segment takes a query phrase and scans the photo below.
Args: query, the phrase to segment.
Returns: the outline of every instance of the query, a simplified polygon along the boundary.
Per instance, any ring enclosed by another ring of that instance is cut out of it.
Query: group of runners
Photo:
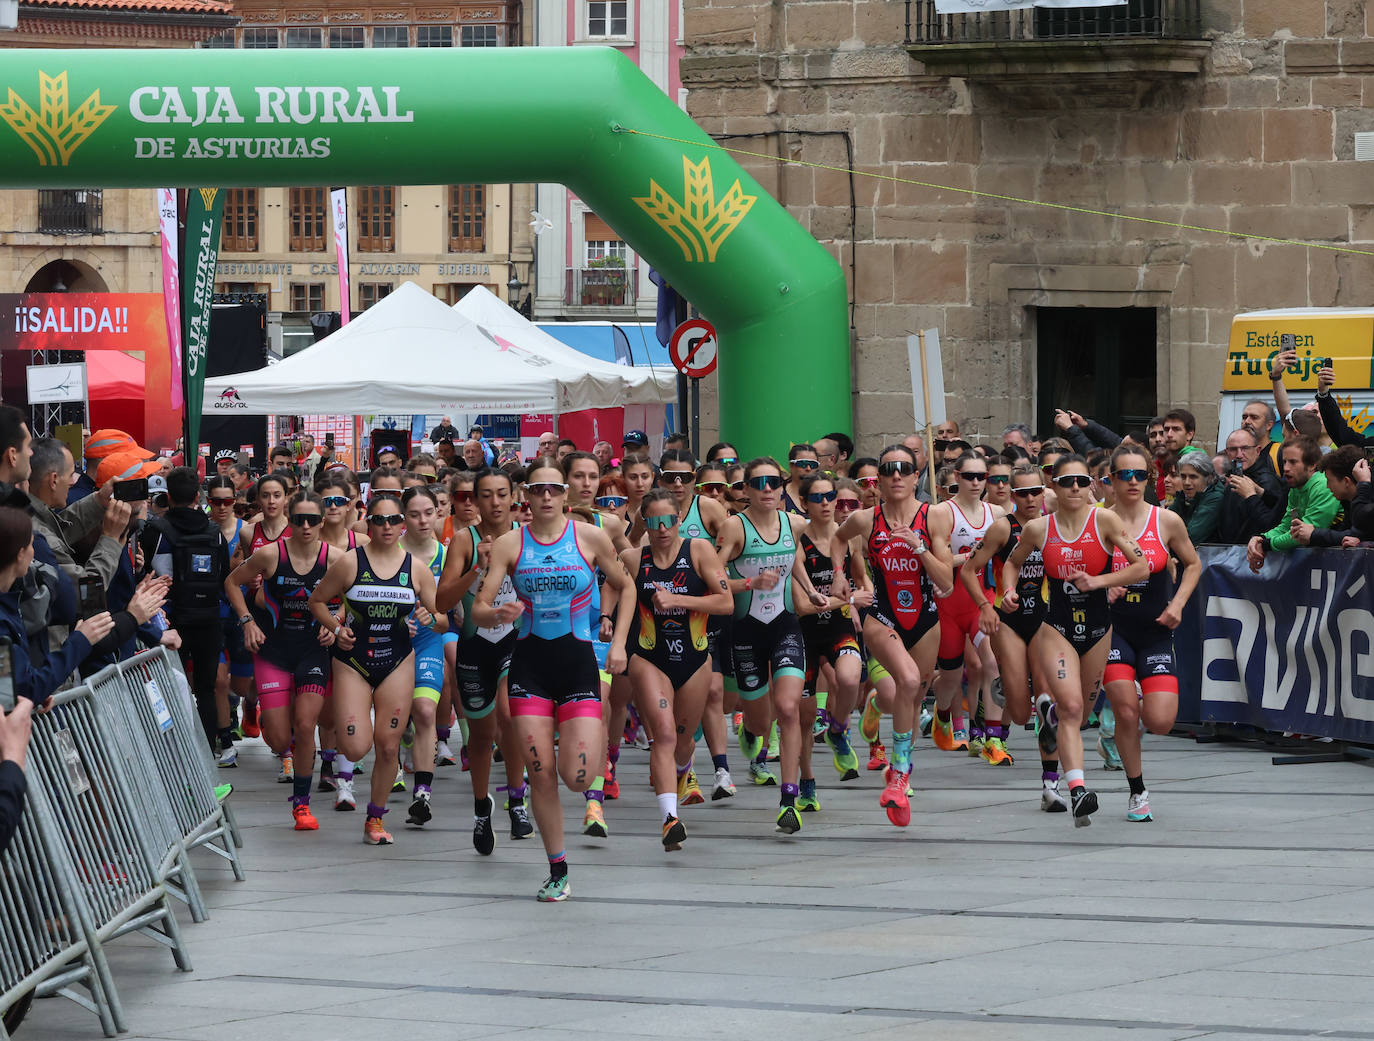
[[[1123,766],[1129,784],[1128,821],[1152,820],[1141,760],[1140,731],[1169,732],[1178,708],[1171,635],[1201,569],[1181,518],[1146,501],[1153,475],[1148,450],[1126,441],[1109,457],[1110,509],[1099,504],[1101,485],[1083,457],[1058,451],[960,451],[933,503],[918,499],[922,445],[911,438],[868,458],[826,467],[813,444],[794,444],[785,463],[766,456],[745,460],[731,443],[715,444],[700,461],[683,447],[607,461],[575,449],[518,466],[446,474],[427,455],[359,477],[335,466],[303,488],[284,472],[261,477],[243,509],[228,476],[208,481],[208,504],[236,562],[225,583],[226,659],[221,684],[242,698],[245,731],[260,734],[281,759],[280,780],[291,783],[294,828],[317,830],[311,790],[332,791],[336,810],[355,810],[359,761],[371,755],[363,838],[372,845],[391,844],[387,800],[410,781],[407,825],[422,827],[432,819],[435,767],[457,764],[449,742],[461,731],[461,764],[472,780],[474,849],[493,852],[497,793],[504,790],[512,840],[529,837],[537,825],[550,867],[537,899],[563,901],[570,892],[559,785],[583,797],[585,835],[607,838],[606,800],[618,798],[620,748],[628,728],[644,727],[664,850],[680,850],[688,835],[679,809],[707,800],[694,767],[702,743],[712,762],[711,800],[736,796],[730,763],[731,726],[751,784],[780,791],[773,828],[791,835],[821,806],[811,752],[824,744],[842,785],[862,776],[850,728],[856,712],[869,770],[884,771],[878,805],[894,827],[912,822],[912,743],[927,732],[935,748],[1006,768],[1013,763],[1009,728],[1034,722],[1042,768],[1040,807],[1087,825],[1099,804],[1085,777],[1082,726],[1102,698],[1116,721],[1109,765]],[[492,770],[499,761],[507,783],[493,791]],[[879,731],[890,717],[890,754]]]

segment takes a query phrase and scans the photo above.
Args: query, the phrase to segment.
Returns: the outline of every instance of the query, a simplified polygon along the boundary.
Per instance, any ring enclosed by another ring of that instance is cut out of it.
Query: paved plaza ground
[[[1105,804],[1089,829],[1040,811],[1033,738],[1015,733],[1016,766],[1002,770],[919,743],[911,828],[894,830],[877,807],[878,773],[840,787],[823,748],[816,751],[823,809],[790,839],[772,832],[776,789],[741,788],[738,798],[684,809],[689,842],[679,854],[662,852],[645,753],[628,749],[621,761],[622,799],[606,803],[612,838],[598,842],[580,836],[581,800],[565,797],[574,897],[564,905],[538,905],[532,897],[547,868],[537,839],[512,843],[500,829],[495,855],[482,859],[470,847],[470,789],[457,767],[438,774],[434,821],[421,832],[404,826],[404,797],[392,799],[393,848],[368,848],[361,841],[362,813],[336,814],[319,795],[320,832],[296,834],[267,749],[249,743],[232,773],[248,880],[239,884],[208,854],[195,859],[212,918],[199,926],[181,916],[195,972],[175,973],[168,953],[134,936],[108,947],[133,1037],[195,1041],[365,1041],[499,1038],[514,1041],[663,1038],[1061,1041],[1374,1037],[1374,771],[1350,763],[1276,767],[1259,748],[1149,737],[1145,748],[1154,824],[1125,822],[1126,780],[1092,758],[1088,777]],[[25,1041],[73,1041],[101,1036],[96,1019],[60,998],[38,1002],[19,1035]]]

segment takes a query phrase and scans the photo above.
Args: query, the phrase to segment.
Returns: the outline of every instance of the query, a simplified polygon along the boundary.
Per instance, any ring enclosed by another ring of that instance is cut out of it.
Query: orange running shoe
[[[608,760],[604,776],[603,789],[604,798],[613,800],[619,798],[620,792],[620,787],[616,775],[616,765]]]
[[[318,831],[319,825],[317,818],[312,814],[308,804],[298,804],[293,808],[294,830],[301,831]]]
[[[369,816],[365,819],[364,836],[364,842],[370,845],[388,845],[393,844],[393,836],[384,829],[382,818]]]
[[[880,806],[884,808],[891,823],[899,827],[906,827],[910,823],[911,815],[907,792],[909,773],[900,773],[890,768],[885,773],[886,786],[880,796]]]
[[[956,746],[953,735],[952,718],[948,720],[941,720],[937,715],[932,722],[931,737],[936,748],[945,751],[956,751]]]
[[[881,742],[874,742],[870,744],[870,757],[867,766],[868,771],[874,771],[886,768],[889,764],[885,748]]]
[[[984,743],[980,755],[983,760],[992,765],[999,766],[1011,766],[1015,760],[1006,748],[1004,741],[1000,738],[988,738]]]
[[[245,738],[261,738],[261,733],[258,716],[258,710],[256,702],[245,702],[242,719],[241,728],[242,733]]]

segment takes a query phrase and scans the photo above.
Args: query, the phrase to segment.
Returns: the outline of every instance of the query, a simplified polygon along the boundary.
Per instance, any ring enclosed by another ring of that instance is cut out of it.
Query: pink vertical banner
[[[331,211],[336,249],[336,258],[339,282],[341,325],[350,322],[350,293],[348,231],[348,224],[345,188],[335,188],[330,192]]]
[[[178,266],[178,198],[176,189],[157,189],[161,239],[163,295],[168,347],[171,364],[171,405],[174,410],[182,409],[184,403],[183,388],[179,273]]]

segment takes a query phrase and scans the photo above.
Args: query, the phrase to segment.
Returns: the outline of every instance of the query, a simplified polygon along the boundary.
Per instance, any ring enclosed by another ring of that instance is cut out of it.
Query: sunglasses
[[[834,489],[828,492],[814,492],[807,495],[808,502],[819,504],[822,503],[835,501],[837,497],[837,493]]]
[[[873,477],[862,477],[857,479],[857,483],[861,485],[862,487],[870,489],[876,487],[878,478],[875,476]]]
[[[953,495],[957,494],[959,487],[956,482],[956,484],[945,485],[945,489],[947,493]]]
[[[323,517],[319,514],[309,514],[297,513],[290,516],[289,520],[293,527],[311,527],[320,525],[323,521]]]
[[[738,463],[738,458],[731,456],[720,456],[711,462],[719,463],[726,466],[730,466]]]
[[[526,492],[528,496],[557,496],[566,492],[567,484],[555,482],[541,482],[526,485]]]
[[[433,473],[423,473],[415,472],[411,476],[423,478],[428,483],[433,484],[437,479],[437,474]]]
[[[1038,485],[1034,486],[1025,486],[1013,489],[1013,494],[1018,497],[1025,498],[1033,497],[1041,494],[1044,490],[1044,485]]]
[[[1053,470],[1055,463],[1048,463],[1046,464],[1041,464],[1040,469],[1045,473],[1049,473]]]
[[[469,503],[475,500],[475,493],[470,489],[466,490],[450,492],[450,501],[454,503]]]
[[[1010,475],[993,475],[989,474],[986,478],[987,483],[992,484],[1009,484],[1010,480]]]
[[[718,490],[722,491],[728,487],[727,482],[701,482],[696,484],[696,490],[700,492],[708,492],[714,490]]]
[[[745,489],[745,484],[742,480],[740,481],[732,482],[729,486],[732,490],[741,491]]]
[[[907,476],[915,474],[915,465],[909,460],[890,460],[879,463],[878,470],[879,475],[889,477],[898,475]]]
[[[664,514],[648,515],[644,517],[644,522],[647,529],[654,530],[670,528],[678,523],[678,519],[676,514],[668,514]]]
[[[756,490],[776,490],[783,486],[784,481],[781,476],[775,475],[763,475],[749,478],[747,482],[748,486]]]
[[[1081,489],[1086,489],[1090,487],[1092,483],[1092,479],[1089,475],[1083,474],[1065,474],[1053,477],[1053,483],[1062,488],[1077,487]]]
[[[400,514],[390,514],[388,515],[370,515],[368,519],[369,524],[381,527],[398,527],[404,524],[404,517]]]
[[[694,479],[691,471],[662,471],[659,478],[661,484],[676,484],[681,485],[689,483]]]
[[[1114,472],[1113,476],[1118,480],[1124,482],[1143,482],[1147,481],[1149,474],[1147,470],[1141,469],[1122,469]]]
[[[220,496],[210,496],[208,500],[212,508],[229,506],[233,506],[237,501],[235,497],[231,496],[226,497]]]
[[[861,503],[858,499],[846,498],[836,499],[835,512],[849,512],[857,510],[861,508]]]
[[[981,481],[986,482],[988,477],[987,472],[979,472],[959,471],[956,476],[968,482]]]
[[[804,470],[817,470],[820,464],[818,460],[805,459],[803,458],[790,461],[789,465],[796,468]]]
[[[596,497],[595,504],[599,507],[605,509],[617,509],[625,505],[628,500],[626,496],[612,495]]]
[[[321,501],[325,508],[342,508],[347,507],[350,503],[350,497],[338,495],[324,496]]]

